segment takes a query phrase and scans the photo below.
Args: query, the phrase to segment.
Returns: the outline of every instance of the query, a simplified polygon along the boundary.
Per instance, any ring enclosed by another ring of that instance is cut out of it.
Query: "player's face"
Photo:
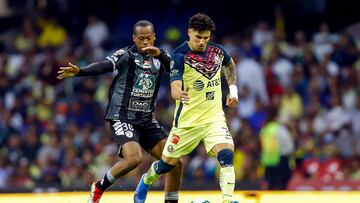
[[[138,50],[142,50],[141,49],[149,46],[153,46],[156,38],[152,28],[151,26],[139,26],[135,29],[135,33],[133,35],[133,41],[138,49]]]
[[[192,29],[190,29],[188,30],[189,40],[189,46],[192,51],[197,52],[204,52],[206,48],[207,44],[210,39],[211,31],[208,31],[210,30],[200,32],[196,30]]]

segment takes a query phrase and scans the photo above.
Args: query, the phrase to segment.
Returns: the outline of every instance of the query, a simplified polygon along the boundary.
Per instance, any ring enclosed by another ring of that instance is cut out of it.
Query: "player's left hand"
[[[228,95],[226,101],[226,105],[232,108],[236,108],[238,104],[238,98],[236,97],[230,97],[230,95]]]
[[[159,56],[161,53],[160,49],[154,46],[148,46],[143,48],[142,47],[141,51],[146,53],[153,57]]]

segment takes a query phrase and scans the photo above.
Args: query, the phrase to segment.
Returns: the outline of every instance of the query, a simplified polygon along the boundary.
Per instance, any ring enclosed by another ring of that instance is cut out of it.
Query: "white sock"
[[[178,195],[179,197],[178,192],[178,191],[174,192],[165,192],[165,200],[178,200]]]
[[[232,166],[228,166],[226,167],[221,167],[220,172],[220,185],[222,192],[222,200],[229,200],[231,201],[233,196],[235,185],[235,176],[234,167]]]
[[[111,169],[109,170],[108,171],[106,174],[107,179],[112,183],[114,183],[116,179],[112,174],[111,171]]]

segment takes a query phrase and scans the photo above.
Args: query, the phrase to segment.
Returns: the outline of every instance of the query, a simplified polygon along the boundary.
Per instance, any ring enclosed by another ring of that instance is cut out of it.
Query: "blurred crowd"
[[[292,36],[287,36],[279,20],[274,26],[264,21],[252,26],[249,33],[244,35],[234,35],[214,38],[215,42],[222,43],[236,62],[239,93],[239,107],[235,109],[224,108],[229,126],[235,141],[235,162],[236,177],[238,181],[262,181],[264,176],[264,168],[260,163],[260,149],[259,132],[266,119],[269,107],[279,109],[279,121],[289,129],[295,149],[291,154],[292,179],[360,180],[360,81],[359,39],[342,30],[332,31],[326,22],[320,24],[316,33],[309,33],[299,30]],[[0,189],[15,186],[31,189],[38,187],[61,187],[70,188],[76,185],[86,185],[102,177],[117,159],[117,148],[112,139],[107,123],[103,119],[108,97],[108,91],[113,75],[109,74],[96,77],[72,78],[61,81],[56,79],[58,68],[70,62],[81,67],[95,61],[102,60],[121,47],[111,47],[103,45],[111,43],[111,33],[107,23],[92,15],[81,35],[81,43],[74,43],[66,28],[54,18],[24,18],[22,24],[0,35]],[[218,177],[218,167],[216,159],[208,157],[202,145],[196,151],[184,158],[184,179],[213,180]],[[174,103],[169,93],[168,75],[164,75],[157,102],[155,115],[167,131],[171,128],[173,117]],[[147,155],[143,164],[124,178],[118,179],[117,186],[135,184],[151,162],[151,158]],[[182,42],[177,38],[178,30],[171,27],[166,40],[158,41],[158,45],[170,51]],[[325,172],[321,170],[321,164],[330,161],[339,164]],[[223,85],[224,97],[228,91],[225,80]],[[318,162],[317,167],[309,167],[309,163]]]

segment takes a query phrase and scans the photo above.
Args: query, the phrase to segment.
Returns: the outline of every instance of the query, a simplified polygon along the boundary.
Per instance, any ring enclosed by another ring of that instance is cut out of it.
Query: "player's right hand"
[[[182,102],[186,102],[190,100],[189,94],[188,92],[189,88],[188,88],[185,90],[178,89],[177,91],[173,91],[172,93],[172,97],[176,100],[180,100]]]
[[[72,77],[76,75],[80,72],[80,68],[77,66],[69,62],[68,65],[70,66],[64,67],[60,67],[58,72],[57,72],[58,74],[57,79],[61,79],[60,80],[64,79],[68,77]]]
[[[160,49],[154,46],[149,46],[142,48],[141,51],[149,54],[150,56],[155,57],[160,55],[161,53]]]

